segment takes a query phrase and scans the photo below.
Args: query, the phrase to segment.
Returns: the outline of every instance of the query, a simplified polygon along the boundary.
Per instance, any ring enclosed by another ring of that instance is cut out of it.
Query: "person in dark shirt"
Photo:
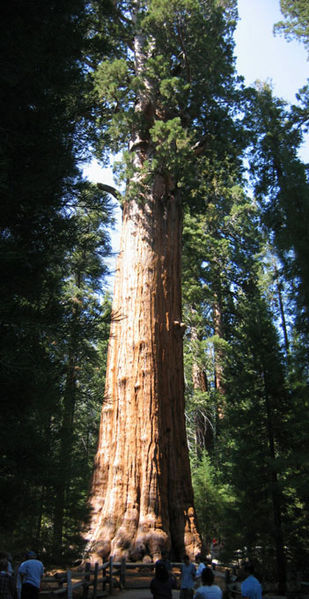
[[[9,565],[7,559],[1,559],[0,562],[0,599],[13,599],[15,594],[14,584],[12,576],[8,573],[8,569]]]
[[[160,559],[155,563],[163,563],[166,567],[169,573],[172,571],[172,566],[168,558],[168,553],[166,550],[162,550],[161,555],[161,559]]]
[[[155,576],[152,580],[150,586],[151,593],[153,594],[153,599],[172,599],[172,589],[176,587],[176,583],[174,578],[170,576],[165,564],[160,561],[158,561],[155,566]]]

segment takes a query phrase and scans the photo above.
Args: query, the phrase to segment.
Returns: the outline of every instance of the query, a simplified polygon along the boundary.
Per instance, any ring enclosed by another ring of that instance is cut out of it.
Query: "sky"
[[[250,86],[257,80],[266,81],[272,84],[274,95],[283,99],[290,103],[297,103],[296,92],[305,85],[309,75],[309,57],[302,42],[294,40],[288,42],[282,34],[273,35],[273,25],[282,19],[279,0],[238,0],[239,21],[236,29],[235,42],[236,67],[239,74],[245,77],[245,83]],[[305,162],[309,162],[309,135],[307,135],[300,152],[301,159]]]
[[[275,96],[285,99],[290,103],[296,102],[295,95],[300,88],[304,86],[309,75],[309,64],[306,51],[303,44],[295,40],[289,42],[281,35],[273,36],[273,25],[282,18],[279,0],[238,0],[239,21],[237,26],[235,40],[236,44],[235,53],[237,59],[236,63],[238,74],[244,76],[246,85],[251,85],[257,80],[271,82]],[[94,160],[84,171],[85,176],[95,182],[102,182],[113,185],[112,169],[103,169]],[[309,162],[309,135],[302,148],[301,156],[304,161]],[[113,249],[117,252],[119,243],[119,235],[115,232],[112,236]]]
[[[273,25],[282,19],[279,0],[238,0],[239,21],[237,26],[235,39],[236,43],[237,69],[239,73],[244,76],[246,84],[251,84],[258,79],[264,81],[271,80],[273,87],[274,95],[293,103],[296,101],[295,95],[300,88],[304,86],[309,75],[309,64],[306,51],[303,44],[295,40],[289,42],[281,35],[273,36]]]

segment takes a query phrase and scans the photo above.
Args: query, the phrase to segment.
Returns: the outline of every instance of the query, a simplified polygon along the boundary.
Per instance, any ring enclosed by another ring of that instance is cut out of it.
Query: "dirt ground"
[[[153,599],[153,595],[151,594],[150,590],[144,589],[130,589],[132,590],[127,590],[119,592],[117,592],[117,599]],[[173,590],[173,599],[178,599],[179,597],[179,591],[177,590]]]
[[[149,589],[145,588],[143,589],[128,589],[120,591],[115,592],[115,599],[153,599],[153,595],[151,593]],[[215,583],[219,585],[224,590],[225,586],[224,579],[224,575],[218,571],[216,574],[216,579]],[[173,590],[172,593],[173,599],[179,599],[179,590]]]

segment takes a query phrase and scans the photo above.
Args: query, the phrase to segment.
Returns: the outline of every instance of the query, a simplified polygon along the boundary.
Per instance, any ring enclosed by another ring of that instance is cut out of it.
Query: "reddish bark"
[[[181,322],[181,208],[178,190],[168,189],[164,177],[156,175],[151,194],[141,202],[131,201],[124,205],[121,246],[117,269],[113,309],[114,319],[112,324],[108,357],[105,399],[103,406],[98,452],[96,458],[91,497],[92,517],[88,538],[90,550],[101,556],[141,558],[148,554],[154,559],[159,556],[162,548],[171,549],[174,556],[180,558],[184,550],[192,556],[202,547],[196,524],[184,416],[183,350],[182,346],[183,326]]]

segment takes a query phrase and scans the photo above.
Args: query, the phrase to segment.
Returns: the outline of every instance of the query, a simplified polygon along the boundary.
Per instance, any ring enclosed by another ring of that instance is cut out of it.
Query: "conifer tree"
[[[63,367],[55,352],[64,321],[63,282],[66,276],[65,262],[76,240],[76,231],[71,216],[81,182],[78,166],[81,157],[85,155],[89,141],[86,123],[92,115],[90,111],[84,56],[92,53],[88,32],[90,20],[89,5],[82,0],[51,1],[45,4],[35,0],[30,3],[14,0],[1,8],[0,28],[1,32],[1,155],[0,172],[2,203],[0,222],[1,284],[0,301],[0,375],[3,404],[2,417],[5,424],[2,437],[3,459],[1,478],[1,533],[4,537],[3,545],[7,545],[8,530],[10,547],[28,544],[50,546],[50,531],[53,524],[55,477],[59,436],[59,407],[62,395]],[[105,42],[101,40],[99,45],[102,54]]]
[[[91,404],[85,392],[85,384],[88,394],[95,394],[95,370],[99,364],[97,346],[101,336],[101,344],[104,339],[104,324],[106,317],[101,307],[102,283],[105,278],[107,268],[104,259],[109,251],[109,238],[106,231],[106,225],[112,221],[106,197],[93,185],[83,182],[75,200],[76,207],[72,216],[75,231],[73,248],[67,254],[63,266],[66,274],[63,280],[61,295],[63,306],[63,323],[53,343],[57,346],[52,352],[61,369],[59,403],[61,403],[59,438],[59,451],[55,454],[56,470],[54,479],[55,493],[55,502],[53,522],[54,528],[53,550],[60,557],[63,551],[63,533],[65,529],[65,522],[72,507],[72,491],[79,467],[75,460],[78,431],[80,425],[79,412],[83,403],[91,409]],[[86,483],[79,491],[81,495],[88,488]],[[97,394],[97,415],[99,405]],[[75,502],[78,495],[76,488]],[[90,469],[88,463],[88,478]]]
[[[272,559],[276,561],[277,578],[281,593],[285,591],[286,571],[283,530],[283,517],[284,505],[282,493],[282,471],[279,465],[283,447],[283,443],[288,397],[276,334],[265,304],[254,289],[254,282],[251,276],[246,292],[238,302],[234,332],[230,341],[230,350],[227,360],[228,366],[225,370],[227,390],[229,451],[232,455],[231,463],[233,464],[231,476],[238,498],[238,524],[241,528],[243,541],[252,557],[257,558],[256,547],[262,544],[275,550]]]
[[[300,128],[295,126],[290,113],[283,102],[273,97],[270,88],[264,84],[260,89],[252,90],[252,101],[250,115],[248,120],[253,136],[250,165],[251,171],[255,185],[256,196],[260,203],[267,232],[285,268],[286,279],[293,281],[294,294],[297,289],[299,309],[308,311],[309,299],[309,274],[307,257],[308,253],[309,197],[308,185],[305,166],[297,156],[297,151],[302,140]]]

